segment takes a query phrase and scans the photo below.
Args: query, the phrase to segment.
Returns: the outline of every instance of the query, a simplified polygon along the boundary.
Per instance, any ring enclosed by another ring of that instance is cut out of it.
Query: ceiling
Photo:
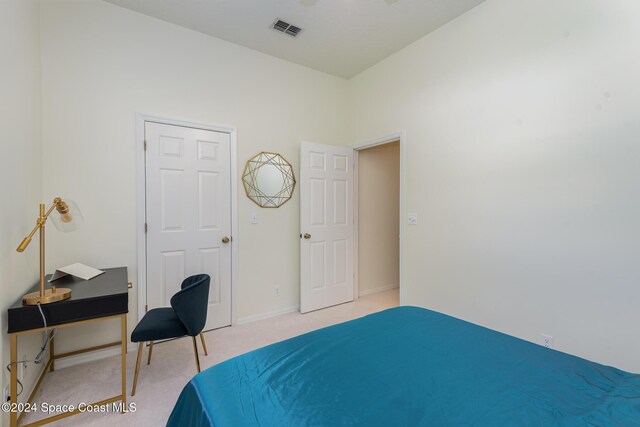
[[[283,59],[340,77],[350,78],[479,4],[485,0],[104,0],[110,3],[219,38]],[[277,17],[304,30],[296,39],[269,28]]]

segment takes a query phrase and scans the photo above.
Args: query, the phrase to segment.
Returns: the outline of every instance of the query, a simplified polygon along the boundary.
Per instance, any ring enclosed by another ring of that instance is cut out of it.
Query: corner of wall
[[[41,100],[40,31],[39,0],[7,0],[0,3],[0,49],[10,60],[3,66],[2,75],[4,82],[10,82],[0,101],[0,125],[4,132],[0,148],[2,152],[0,170],[0,180],[3,184],[3,199],[12,201],[0,210],[0,310],[0,325],[1,335],[0,344],[2,388],[0,394],[4,398],[4,389],[9,383],[9,376],[6,367],[9,363],[9,337],[7,333],[7,310],[37,279],[37,251],[30,247],[25,253],[19,254],[14,251],[20,241],[33,225],[37,212],[37,205],[41,199],[43,186],[42,169]],[[36,335],[20,339],[18,357],[38,353],[41,336]],[[20,398],[24,399],[34,385],[38,369],[31,367],[23,381],[24,391]],[[3,424],[8,422],[8,413],[2,415]]]

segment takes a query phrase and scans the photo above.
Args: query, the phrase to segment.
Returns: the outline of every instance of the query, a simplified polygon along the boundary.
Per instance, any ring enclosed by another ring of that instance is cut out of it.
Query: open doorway
[[[356,297],[378,298],[387,302],[394,301],[397,306],[399,302],[399,295],[401,263],[400,251],[401,161],[401,142],[398,138],[361,145],[355,148],[356,176],[356,196],[355,200],[356,220],[355,232],[356,236]]]

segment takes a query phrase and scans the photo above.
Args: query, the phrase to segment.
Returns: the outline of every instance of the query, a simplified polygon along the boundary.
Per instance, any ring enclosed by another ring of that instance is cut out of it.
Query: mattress
[[[168,422],[169,426],[330,426],[342,425],[373,426],[484,426],[516,425],[521,426],[627,426],[640,425],[640,376],[553,350],[426,309],[405,306],[391,309],[306,334],[256,350],[221,363],[195,376],[183,389]]]

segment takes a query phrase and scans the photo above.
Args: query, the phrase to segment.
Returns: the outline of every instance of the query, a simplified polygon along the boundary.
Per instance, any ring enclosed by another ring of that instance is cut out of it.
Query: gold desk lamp
[[[18,247],[16,252],[22,252],[26,249],[35,233],[39,230],[40,244],[40,272],[39,291],[24,295],[22,301],[24,305],[46,304],[67,299],[71,297],[71,290],[67,288],[57,288],[53,286],[49,289],[45,289],[45,223],[55,208],[58,214],[51,217],[54,224],[58,230],[65,232],[75,231],[79,226],[82,221],[82,215],[75,202],[57,197],[53,200],[52,206],[46,211],[44,203],[39,205],[40,212],[34,228]]]

